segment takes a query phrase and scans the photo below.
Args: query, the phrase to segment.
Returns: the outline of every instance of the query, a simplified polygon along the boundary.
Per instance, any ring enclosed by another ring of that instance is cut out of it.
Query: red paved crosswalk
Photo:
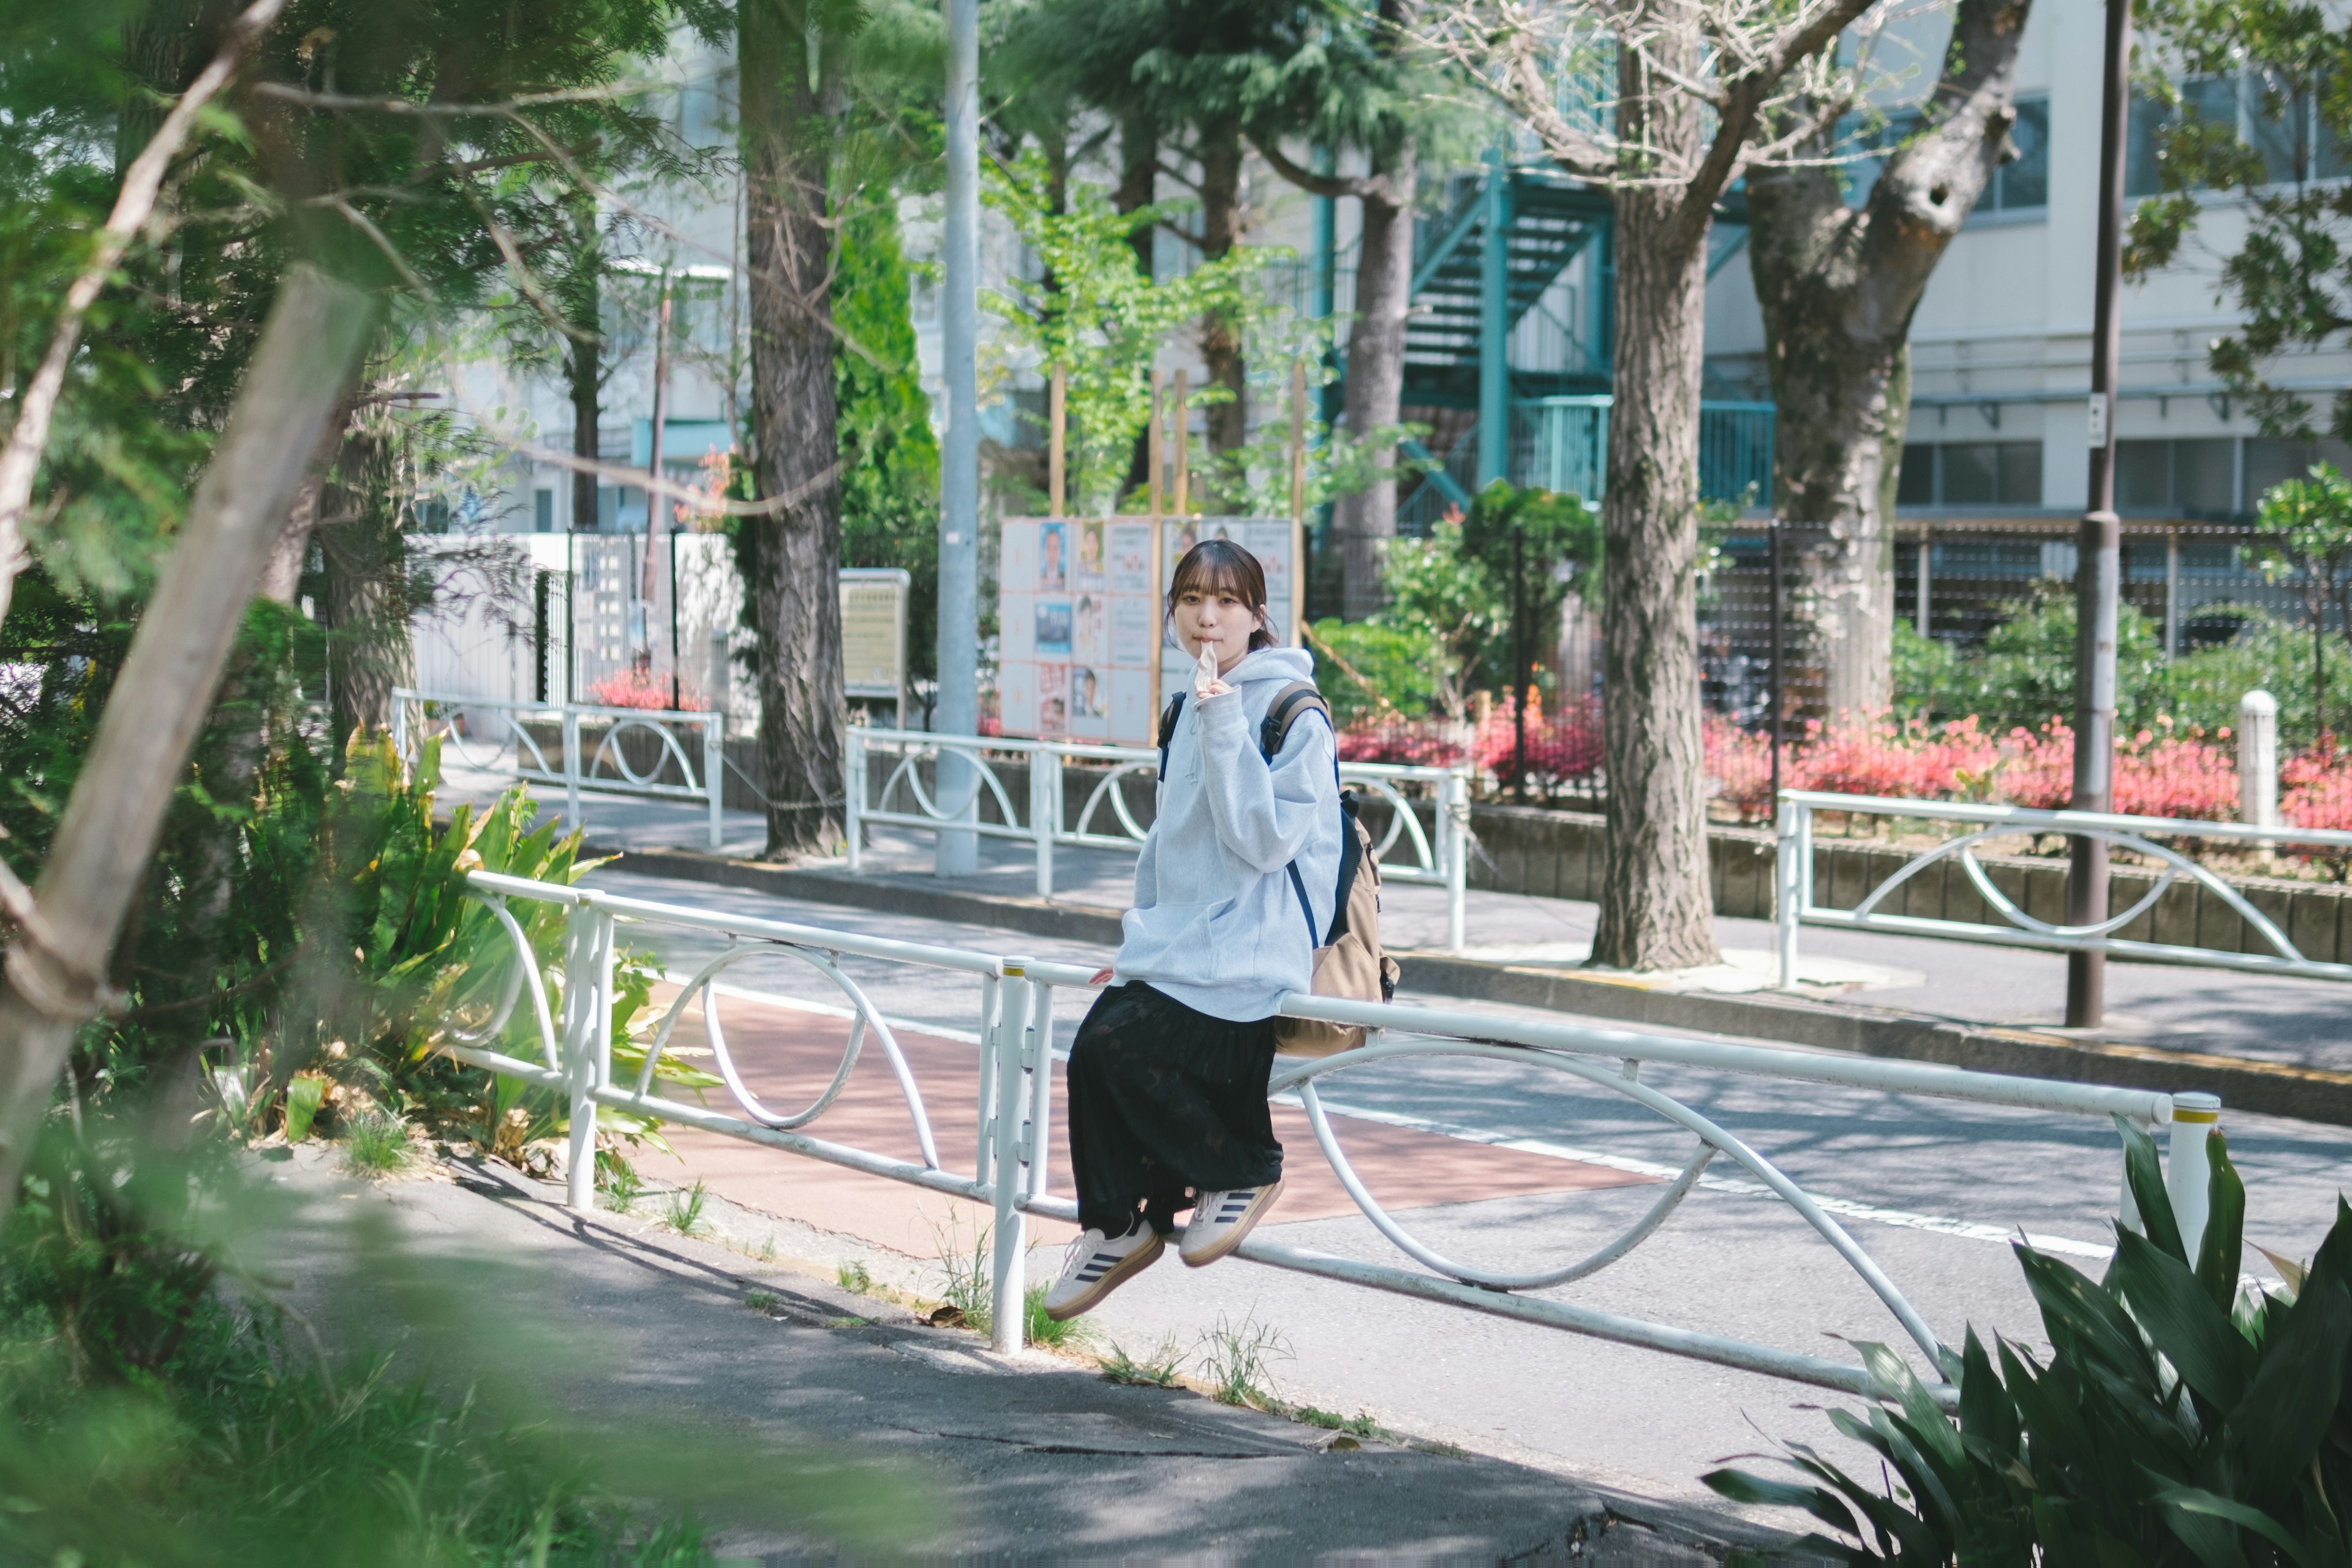
[[[968,1252],[989,1214],[968,1202],[713,1133],[673,1126],[665,1132],[679,1161],[651,1153],[642,1163],[650,1176],[684,1182],[698,1177],[714,1192],[735,1203],[923,1258],[958,1246]],[[1619,1186],[1651,1180],[1597,1166],[1358,1120],[1334,1118],[1334,1130],[1360,1179],[1384,1205],[1400,1210],[1507,1196]],[[748,1089],[771,1111],[786,1115],[805,1107],[832,1080],[849,1035],[848,1021],[722,995],[720,1016],[737,1068]],[[900,1031],[897,1037],[924,1101],[943,1169],[970,1173],[977,1143],[977,1047],[967,1043]],[[869,1037],[842,1097],[803,1132],[828,1141],[909,1160],[920,1157],[911,1115],[879,1043]],[[1274,1124],[1286,1152],[1285,1194],[1269,1224],[1319,1218],[1357,1212],[1318,1148],[1302,1112],[1277,1106]],[[1066,1101],[1056,1082],[1050,1186],[1060,1196],[1071,1193],[1061,1114]],[[704,1041],[699,1007],[690,1004],[673,1040],[690,1053]],[[1032,1237],[1056,1246],[1074,1234],[1073,1226],[1032,1217]],[[736,1113],[733,1098],[722,1087],[703,1092],[709,1109]]]

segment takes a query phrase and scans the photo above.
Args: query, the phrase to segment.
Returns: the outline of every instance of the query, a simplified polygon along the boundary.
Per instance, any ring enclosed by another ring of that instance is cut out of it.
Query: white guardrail
[[[469,884],[509,936],[513,954],[471,989],[470,1016],[451,1019],[445,1046],[456,1058],[563,1095],[570,1106],[567,1203],[583,1212],[593,1208],[595,1121],[600,1107],[709,1131],[990,1205],[993,1338],[999,1351],[1017,1350],[1024,1336],[1027,1214],[1075,1221],[1076,1204],[1048,1191],[1046,1153],[1053,1135],[1052,1026],[1056,988],[1091,986],[1091,969],[772,921],[476,871]],[[2168,1126],[2168,1188],[2192,1247],[2205,1220],[2204,1142],[2221,1110],[2217,1099],[2058,1082],[1920,1064],[1444,1010],[1319,999],[1293,994],[1283,1000],[1286,1016],[1365,1026],[1376,1032],[1365,1047],[1318,1059],[1277,1058],[1269,1095],[1296,1097],[1333,1173],[1368,1218],[1418,1269],[1347,1258],[1252,1237],[1237,1256],[1276,1268],[1869,1397],[1882,1393],[1863,1365],[1532,1295],[1586,1278],[1621,1260],[1658,1230],[1718,1157],[1729,1161],[1801,1216],[1874,1295],[1924,1358],[1925,1380],[1947,1409],[1958,1397],[1941,1373],[1950,1351],[1831,1210],[1849,1206],[1810,1195],[1769,1159],[1685,1101],[1640,1080],[1645,1061],[1775,1079]],[[1642,1217],[1615,1240],[1576,1261],[1529,1273],[1502,1274],[1451,1260],[1423,1243],[1379,1205],[1352,1168],[1317,1093],[1320,1079],[1385,1062],[1441,1057],[1539,1067],[1632,1101],[1693,1136],[1689,1160]],[[803,961],[842,992],[854,1021],[836,1073],[812,1102],[790,1112],[770,1110],[746,1088],[720,1022],[719,975],[761,953]],[[925,1099],[889,1023],[838,961],[847,955],[979,979],[978,1151],[971,1173],[942,1169]],[[616,930],[622,924],[721,934],[729,945],[689,977],[656,1022],[635,1082],[614,1082],[609,1040]],[[902,1096],[921,1158],[911,1162],[820,1138],[808,1131],[842,1093],[868,1043],[880,1047]],[[737,1107],[731,1113],[653,1093],[654,1071],[688,1006],[698,1002],[707,1047]],[[560,995],[551,1000],[509,900],[552,901],[567,910]],[[497,1048],[513,1037],[535,1060]]]
[[[399,754],[413,761],[417,744],[428,735],[442,739],[445,754],[470,768],[565,787],[567,823],[575,829],[583,825],[579,796],[584,791],[706,803],[709,848],[719,849],[723,837],[724,715],[715,712],[540,703],[444,694],[397,687],[394,691],[393,738]],[[656,754],[652,768],[640,770],[631,760],[626,738],[634,734],[652,735]],[[560,731],[560,765],[551,764],[531,724],[554,724]],[[595,750],[583,760],[583,725],[589,728]],[[489,733],[476,733],[476,724],[487,717]]]
[[[1037,896],[1054,897],[1056,847],[1133,851],[1147,835],[1123,792],[1123,780],[1139,774],[1147,788],[1156,785],[1159,753],[1155,748],[967,736],[855,726],[847,731],[845,795],[848,870],[858,871],[866,825],[966,833],[1024,842],[1034,847]],[[1446,890],[1449,952],[1465,946],[1470,789],[1466,768],[1341,763],[1340,781],[1388,805],[1391,822],[1376,847],[1382,881],[1437,885]],[[943,806],[922,774],[945,753],[961,758],[972,772],[971,799]],[[1072,824],[1068,824],[1062,769],[1074,762],[1109,764]],[[1021,812],[992,763],[1005,756],[1024,758],[1028,773],[1026,811]],[[1002,820],[980,820],[979,804],[992,799]],[[883,768],[879,790],[872,788],[878,761]],[[1406,791],[1416,787],[1428,793],[1419,802]],[[1426,826],[1416,805],[1430,813]]]
[[[1784,791],[1780,798],[1775,902],[1780,985],[1790,987],[1796,973],[1800,926],[1810,923],[2045,950],[2100,952],[2146,961],[2274,973],[2336,981],[2352,980],[2352,965],[2305,958],[2279,927],[2227,881],[2160,839],[2195,839],[2263,848],[2289,844],[2352,851],[2352,832],[2030,808],[2010,805]],[[2096,925],[2071,926],[2043,921],[2027,912],[1998,887],[1976,854],[1987,841],[2021,835],[2064,835],[2101,840],[2150,856],[2163,866],[2151,889],[2128,908]],[[1966,824],[1971,829],[1921,850],[1848,910],[1815,903],[1814,815],[1822,812]],[[2196,881],[2238,913],[2271,952],[2235,952],[2122,938],[2114,934],[2152,910],[2168,889],[2183,878]],[[1879,911],[1882,902],[1919,873],[1946,859],[1957,861],[1983,901],[2006,922],[2000,925]]]

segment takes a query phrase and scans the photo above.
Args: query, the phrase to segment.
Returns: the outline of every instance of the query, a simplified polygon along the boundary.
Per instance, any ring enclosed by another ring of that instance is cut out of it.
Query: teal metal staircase
[[[1489,178],[1461,179],[1445,216],[1422,225],[1410,294],[1412,312],[1407,324],[1404,403],[1414,405],[1475,407],[1479,405],[1481,347],[1489,315],[1490,228],[1501,228],[1501,315],[1507,333],[1538,305],[1565,268],[1590,246],[1599,244],[1605,268],[1612,209],[1607,195],[1537,168],[1512,168],[1502,175],[1503,224],[1494,224],[1496,203]],[[1521,397],[1606,387],[1606,357],[1592,345],[1606,342],[1606,320],[1587,334],[1570,323],[1559,323],[1574,349],[1570,363],[1549,371],[1514,374],[1512,391]],[[1609,289],[1596,291],[1604,310]]]

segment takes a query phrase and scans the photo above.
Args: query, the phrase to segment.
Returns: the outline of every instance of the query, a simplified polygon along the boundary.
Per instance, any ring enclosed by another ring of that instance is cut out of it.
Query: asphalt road
[[[1652,1496],[1703,1497],[1696,1478],[1720,1458],[1795,1440],[1839,1448],[1819,1407],[1835,1397],[1762,1377],[1236,1262],[1191,1272],[1171,1257],[1120,1290],[1091,1320],[1099,1337],[1139,1354],[1166,1341],[1195,1355],[1220,1325],[1262,1324],[1280,1339],[1271,1376],[1287,1397],[1577,1474]],[[2095,1272],[2119,1188],[2114,1129],[2096,1121],[1651,1065],[1643,1079],[1716,1120],[1815,1194],[1840,1201],[1853,1232],[1948,1343],[1969,1329],[2039,1343],[2039,1325],[2002,1236],[2022,1226]],[[1830,1247],[1778,1200],[1704,1185],[1658,1234],[1614,1268],[1549,1294],[1586,1306],[1837,1358],[1843,1340],[1902,1341],[1901,1327]],[[1536,1065],[1452,1061],[1379,1065],[1324,1080],[1327,1104],[1482,1140],[1534,1139],[1554,1152],[1679,1167],[1692,1139],[1628,1101]],[[1413,1207],[1411,1191],[1379,1192],[1429,1246],[1473,1262],[1526,1270],[1579,1257],[1615,1237],[1655,1199],[1655,1186],[1632,1186]],[[2333,1218],[2352,1131],[2225,1113],[2224,1127],[2250,1193],[2249,1237],[2286,1255],[2308,1255]],[[735,890],[601,870],[594,880],[634,896],[1000,952],[1088,963],[1104,960],[1098,949],[947,922],[788,901]],[[843,965],[887,1015],[953,1033],[975,1027],[978,982],[886,963],[849,959]],[[1366,1220],[1353,1216],[1284,1224],[1278,1208],[1260,1235],[1341,1255],[1402,1262]],[[784,955],[750,960],[728,977],[740,989],[827,1005],[839,994],[810,967]],[[679,979],[724,939],[638,925],[625,938],[654,948]],[[1061,996],[1056,1036],[1065,1048],[1084,1004]],[[1033,1279],[1050,1278],[1058,1257],[1032,1255]],[[1290,1150],[1293,1161],[1319,1159],[1312,1145]]]

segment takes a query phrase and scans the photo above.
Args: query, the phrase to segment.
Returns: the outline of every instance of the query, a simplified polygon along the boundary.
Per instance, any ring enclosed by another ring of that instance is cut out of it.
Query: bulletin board
[[[1167,635],[1163,611],[1165,585],[1178,560],[1202,538],[1229,538],[1255,554],[1266,572],[1271,630],[1278,642],[1288,643],[1294,526],[1288,519],[1115,517],[1107,519],[1015,518],[1003,521],[1000,570],[998,696],[1003,732],[1009,736],[1136,745],[1154,744],[1159,692],[1189,677],[1191,663]]]

